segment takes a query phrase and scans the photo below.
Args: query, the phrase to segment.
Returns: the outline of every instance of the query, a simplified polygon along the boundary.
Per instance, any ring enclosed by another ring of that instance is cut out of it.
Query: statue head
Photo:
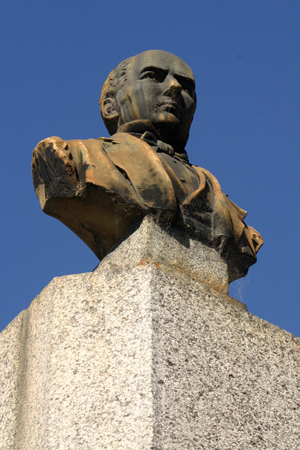
[[[120,63],[109,75],[102,89],[100,104],[101,115],[108,130],[111,135],[117,132],[120,126],[135,120],[150,120],[163,141],[175,146],[184,146],[188,138],[189,132],[196,106],[195,82],[192,71],[184,61],[172,54],[164,51],[151,50],[143,52]]]

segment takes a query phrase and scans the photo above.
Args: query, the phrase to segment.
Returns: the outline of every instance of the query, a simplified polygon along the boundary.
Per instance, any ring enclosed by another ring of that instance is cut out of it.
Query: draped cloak
[[[32,165],[34,187],[44,212],[60,220],[74,232],[89,246],[99,259],[103,258],[119,240],[123,238],[145,215],[150,215],[160,223],[172,223],[176,226],[185,227],[191,235],[217,250],[236,271],[235,279],[247,274],[249,266],[256,262],[256,254],[263,242],[258,232],[243,222],[247,213],[230,200],[222,191],[217,179],[205,169],[191,165],[179,156],[159,152],[150,144],[131,134],[124,132],[119,132],[109,138],[65,141],[57,137],[51,137],[40,142],[34,151]]]

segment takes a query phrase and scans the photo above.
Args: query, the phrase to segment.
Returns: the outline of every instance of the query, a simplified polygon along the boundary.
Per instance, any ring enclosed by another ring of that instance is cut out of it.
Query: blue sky
[[[59,222],[43,213],[33,190],[30,167],[32,150],[41,139],[55,135],[65,139],[98,137],[108,135],[100,116],[98,102],[102,85],[110,71],[123,59],[149,49],[162,49],[178,55],[190,65],[196,78],[198,104],[187,149],[191,162],[212,172],[231,199],[248,212],[247,223],[257,229],[266,241],[259,253],[257,264],[251,268],[247,277],[235,283],[230,290],[231,295],[246,303],[250,312],[300,337],[299,268],[299,175],[300,39],[300,2],[296,0],[215,0],[128,2],[117,0],[113,2],[95,1],[26,1],[2,0],[0,10],[2,20],[1,31],[1,155],[2,165],[1,188],[1,282],[0,331],[23,309],[27,308],[36,295],[56,276],[92,271],[97,264],[97,258],[76,236]]]

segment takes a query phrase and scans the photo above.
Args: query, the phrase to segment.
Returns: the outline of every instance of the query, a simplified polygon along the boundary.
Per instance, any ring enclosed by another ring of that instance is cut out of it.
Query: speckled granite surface
[[[29,309],[18,316],[0,335],[0,369],[1,391],[0,422],[0,450],[76,449],[81,450],[188,450],[298,449],[300,440],[300,339],[248,313],[242,303],[196,279],[190,270],[155,261],[154,257],[140,258],[132,255],[136,250],[132,241],[125,242],[92,273],[55,278],[32,303]]]

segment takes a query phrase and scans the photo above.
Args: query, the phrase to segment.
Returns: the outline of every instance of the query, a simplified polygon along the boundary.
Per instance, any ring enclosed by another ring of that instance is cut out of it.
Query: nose
[[[168,96],[175,100],[178,100],[180,96],[182,90],[182,86],[181,85],[177,79],[173,77],[170,77],[168,85],[164,93],[164,95]]]

